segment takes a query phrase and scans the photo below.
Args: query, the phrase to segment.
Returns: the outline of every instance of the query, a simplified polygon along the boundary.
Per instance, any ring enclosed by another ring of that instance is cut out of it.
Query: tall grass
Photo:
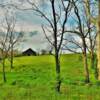
[[[93,74],[94,74],[92,70],[90,70],[91,76],[91,84],[87,85],[84,84],[84,70],[81,57],[79,56],[81,55],[70,54],[66,54],[68,55],[62,55],[61,58],[61,73],[62,83],[61,90],[61,94],[56,93],[55,88],[54,90],[56,76],[55,75],[55,66],[54,57],[52,56],[47,55],[41,56],[33,56],[27,57],[29,56],[21,57],[15,57],[14,60],[14,68],[10,73],[10,65],[8,61],[6,61],[6,69],[7,83],[4,84],[2,80],[2,67],[0,64],[0,100],[100,100],[100,83],[96,81]]]

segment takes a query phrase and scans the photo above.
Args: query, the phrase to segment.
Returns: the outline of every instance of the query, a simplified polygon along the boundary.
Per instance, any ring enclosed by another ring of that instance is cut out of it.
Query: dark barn
[[[32,56],[32,55],[36,56],[38,54],[30,48],[25,51],[21,53],[23,54],[21,55],[26,56]]]

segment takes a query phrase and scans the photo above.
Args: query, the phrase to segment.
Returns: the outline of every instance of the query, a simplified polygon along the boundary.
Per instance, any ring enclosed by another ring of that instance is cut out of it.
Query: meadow
[[[55,83],[56,79],[55,66],[54,57],[51,55],[33,56],[15,57],[14,60],[14,67],[12,71],[10,71],[10,66],[8,61],[6,61],[6,72],[7,82],[5,83],[3,83],[2,76],[2,67],[0,64],[0,100],[100,100],[100,82],[95,80],[94,75],[94,70],[90,69],[90,75],[91,83],[86,85],[84,82],[84,68],[82,63],[82,59],[80,55],[81,54],[67,54],[61,56],[61,77],[62,83],[61,88],[61,92],[60,94],[55,91]]]

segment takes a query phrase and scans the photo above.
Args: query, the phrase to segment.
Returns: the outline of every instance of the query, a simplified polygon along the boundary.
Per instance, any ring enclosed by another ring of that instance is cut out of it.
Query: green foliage
[[[56,93],[54,88],[56,80],[55,67],[54,57],[51,55],[52,56],[46,55],[38,56],[34,56],[26,57],[28,56],[22,57],[15,57],[14,62],[14,68],[10,73],[10,69],[9,67],[10,65],[8,61],[6,61],[6,69],[7,83],[4,84],[2,80],[2,67],[0,64],[0,100],[100,100],[100,82],[97,82],[94,77],[92,70],[90,70],[91,76],[91,84],[85,85],[84,80],[84,70],[82,62],[82,60],[79,60],[80,56],[80,54],[69,54],[65,55],[62,55],[61,58],[61,77],[62,83],[61,90],[61,94]]]

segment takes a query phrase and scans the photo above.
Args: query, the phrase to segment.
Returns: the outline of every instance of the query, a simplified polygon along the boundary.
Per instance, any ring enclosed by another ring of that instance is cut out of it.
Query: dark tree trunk
[[[89,73],[88,65],[87,61],[87,57],[86,46],[85,39],[83,37],[83,50],[84,48],[83,55],[84,67],[84,69],[85,73],[84,71],[85,77],[85,82],[88,83],[90,82]]]
[[[91,50],[90,55],[90,65],[93,70],[95,66],[94,63],[95,59],[94,52],[95,51]]]
[[[60,66],[59,53],[60,48],[58,48],[58,44],[57,35],[57,21],[56,17],[55,4],[55,0],[52,0],[51,2],[52,6],[52,10],[53,18],[54,22],[53,20],[54,28],[53,30],[54,34],[54,38],[55,42],[54,40],[55,53],[55,57],[56,69],[56,91],[59,92],[60,92],[61,81],[60,76]]]
[[[57,51],[55,56],[56,68],[56,91],[59,92],[60,92],[61,81],[60,74],[60,64],[59,55]]]
[[[6,79],[5,68],[5,59],[4,57],[2,64],[3,62],[3,78],[4,84],[7,80]]]
[[[95,64],[95,78],[98,79],[98,71],[97,64],[98,62],[97,55],[95,55],[95,60],[94,58],[95,62],[94,66]]]
[[[13,68],[13,46],[11,49],[11,63],[10,61],[11,64],[10,66],[12,70]]]

